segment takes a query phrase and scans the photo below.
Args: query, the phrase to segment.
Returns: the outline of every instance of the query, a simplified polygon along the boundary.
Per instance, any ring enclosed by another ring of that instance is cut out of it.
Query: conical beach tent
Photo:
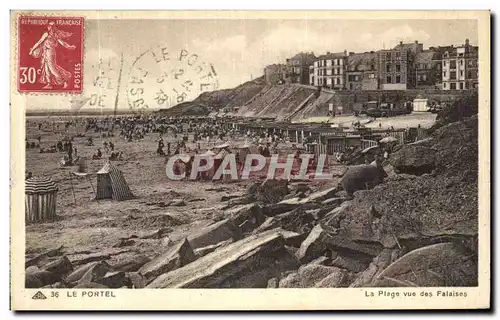
[[[134,198],[134,197],[122,173],[117,167],[109,162],[107,162],[97,173],[97,184],[96,199],[111,199],[120,201]]]

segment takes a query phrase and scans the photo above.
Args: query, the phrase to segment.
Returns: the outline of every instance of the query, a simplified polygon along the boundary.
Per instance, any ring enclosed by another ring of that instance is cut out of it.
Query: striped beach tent
[[[49,221],[54,219],[56,215],[56,205],[58,186],[49,178],[31,178],[26,180],[25,187],[26,223]]]
[[[106,162],[104,166],[97,172],[97,178],[96,199],[111,199],[120,201],[124,200],[128,200],[134,198],[134,196],[131,191],[122,173],[116,166],[109,162]]]

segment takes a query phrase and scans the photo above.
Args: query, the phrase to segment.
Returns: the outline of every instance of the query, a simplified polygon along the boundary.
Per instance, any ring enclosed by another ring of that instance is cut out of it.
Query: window
[[[457,60],[451,60],[450,63],[450,68],[452,69],[456,69],[457,64],[456,61]]]
[[[375,70],[375,65],[372,64],[370,67],[370,70]]]
[[[443,77],[447,77],[447,71],[444,70],[443,73]]]
[[[386,67],[386,72],[391,72],[391,65],[388,64]]]
[[[462,69],[460,72],[460,77],[463,77],[464,76],[464,72]]]
[[[447,66],[446,65],[446,61],[447,63],[446,59],[444,62],[443,60],[443,67]]]
[[[358,75],[355,76],[355,81],[359,81],[360,80]]]
[[[455,80],[457,79],[457,75],[456,71],[451,71],[450,74],[450,80]]]
[[[464,60],[460,60],[460,65],[463,66],[464,64]]]
[[[422,76],[422,81],[427,81],[427,76],[428,75],[424,74]]]
[[[391,60],[391,54],[389,51],[386,55],[386,59],[389,60]]]
[[[450,89],[452,90],[456,90],[456,83],[450,83]]]
[[[469,84],[467,81],[465,84],[465,88],[468,89],[469,89]]]
[[[396,59],[400,59],[401,57],[401,53],[400,52],[396,52]]]
[[[432,64],[430,63],[427,64],[427,69],[432,69]]]
[[[396,76],[396,83],[401,83],[401,76],[397,75],[399,76]]]
[[[459,57],[463,57],[464,55],[464,53],[459,53],[458,55]]]
[[[463,90],[464,89],[464,85],[461,81],[460,86],[460,90]]]
[[[336,84],[340,84],[340,79],[338,78],[336,78]]]
[[[392,82],[391,76],[387,76],[386,83],[391,84],[389,83],[393,83]]]
[[[330,69],[326,69],[326,75],[332,75],[332,70]]]
[[[333,74],[336,75],[337,74],[337,70],[335,67],[333,70]]]
[[[443,83],[443,89],[446,89],[447,88],[447,84],[445,83]]]
[[[352,83],[350,83],[350,90],[353,90],[354,88],[354,84]]]
[[[447,58],[448,58],[449,54],[447,50],[444,54],[444,57]]]
[[[396,64],[396,71],[399,72],[401,71],[401,65],[400,64]]]

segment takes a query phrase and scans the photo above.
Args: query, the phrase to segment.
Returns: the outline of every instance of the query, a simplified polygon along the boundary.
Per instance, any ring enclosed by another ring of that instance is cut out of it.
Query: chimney
[[[418,44],[418,40],[415,40],[415,44]]]
[[[349,56],[354,55],[356,53],[354,52],[349,52]]]
[[[400,45],[403,45],[403,41],[400,41]]]
[[[469,46],[469,40],[470,39],[466,38],[465,43],[466,46]]]
[[[344,52],[344,56],[347,56],[347,50],[345,48]]]

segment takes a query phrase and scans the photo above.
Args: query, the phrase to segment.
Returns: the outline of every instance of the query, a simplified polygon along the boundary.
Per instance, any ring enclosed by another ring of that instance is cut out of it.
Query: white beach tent
[[[97,172],[97,182],[96,199],[111,199],[120,201],[135,198],[131,191],[122,173],[116,166],[109,162],[105,162],[107,163]]]

